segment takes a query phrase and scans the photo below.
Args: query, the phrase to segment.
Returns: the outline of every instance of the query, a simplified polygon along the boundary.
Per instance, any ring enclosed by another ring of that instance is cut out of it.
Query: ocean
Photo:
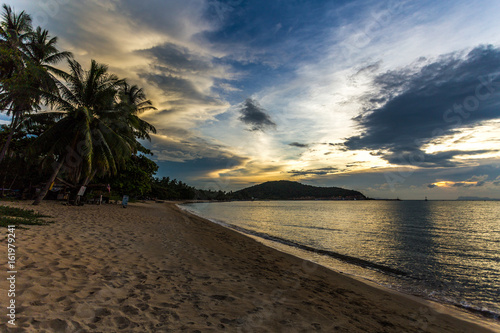
[[[254,201],[250,202],[230,202],[185,204],[180,207],[214,222],[235,229],[259,240],[267,245],[344,273],[357,276],[398,291],[461,307],[491,318],[500,319],[500,202],[474,201]]]

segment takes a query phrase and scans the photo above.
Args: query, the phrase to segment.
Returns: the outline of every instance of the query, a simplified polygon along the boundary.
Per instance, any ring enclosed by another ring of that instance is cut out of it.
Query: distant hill
[[[318,187],[302,184],[297,182],[281,180],[283,181],[272,181],[253,186],[234,192],[234,199],[247,200],[255,199],[274,200],[282,200],[331,199],[351,199],[362,200],[367,198],[363,194],[357,191],[334,187]]]

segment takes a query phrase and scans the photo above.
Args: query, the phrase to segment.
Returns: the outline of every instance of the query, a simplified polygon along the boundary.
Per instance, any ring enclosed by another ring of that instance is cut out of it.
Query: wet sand
[[[17,243],[16,310],[16,327],[7,324],[6,310],[8,286],[5,254],[1,260],[0,301],[5,313],[0,322],[0,332],[309,332],[500,332],[498,323],[437,304],[389,291],[267,247],[250,238],[180,210],[172,203],[135,203],[124,209],[119,205],[68,207],[55,202],[45,202],[35,210],[53,217],[53,224],[16,230]],[[28,202],[2,204],[33,209]],[[1,252],[6,253],[6,237],[2,236]]]

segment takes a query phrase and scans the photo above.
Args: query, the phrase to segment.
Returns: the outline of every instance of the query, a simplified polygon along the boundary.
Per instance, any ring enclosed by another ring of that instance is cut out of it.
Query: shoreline
[[[479,319],[457,310],[383,288],[269,247],[249,237],[182,210],[173,203],[132,203],[126,210],[117,205],[66,207],[54,202],[45,202],[36,208],[26,203],[0,202],[7,205],[36,210],[53,217],[54,224],[18,229],[19,265],[17,328],[12,328],[0,320],[0,330],[8,332],[35,332],[45,330],[53,332],[98,331],[163,332],[173,331],[202,332],[306,332],[310,331],[341,332],[383,331],[388,332],[494,332],[500,330],[498,323]],[[0,289],[2,304],[6,298],[6,282],[1,282]],[[1,259],[2,268],[7,260]]]
[[[476,316],[480,319],[490,320],[496,323],[500,324],[500,319],[498,313],[489,310],[471,306],[463,305],[457,302],[447,301],[432,297],[425,293],[413,293],[406,288],[404,283],[400,285],[401,281],[397,280],[393,281],[397,285],[395,286],[387,280],[385,284],[376,278],[377,274],[388,275],[395,279],[402,276],[406,276],[406,272],[394,269],[389,267],[377,265],[359,258],[343,255],[336,252],[320,250],[291,241],[250,230],[244,228],[224,221],[220,221],[202,216],[181,205],[196,203],[206,203],[201,201],[197,202],[188,201],[175,204],[180,210],[235,231],[253,239],[266,246],[302,259],[311,261],[335,272],[347,275],[370,284],[373,284],[387,290],[414,297],[464,312],[469,315]],[[375,268],[376,275],[371,276],[363,273],[371,268]],[[348,268],[356,268],[357,272]]]
[[[433,307],[440,311],[448,313],[453,316],[458,317],[464,316],[468,321],[480,323],[484,321],[488,324],[498,325],[497,329],[500,331],[500,321],[488,315],[490,311],[483,312],[483,311],[463,306],[453,303],[447,303],[420,295],[408,293],[384,285],[361,275],[339,271],[335,267],[319,263],[307,258],[302,257],[296,253],[289,252],[285,249],[281,249],[277,247],[274,240],[270,239],[264,239],[256,235],[247,233],[238,229],[240,227],[234,228],[225,222],[221,223],[217,222],[179,206],[186,203],[189,204],[195,202],[182,202],[174,204],[179,210],[188,214],[215,224],[236,232],[252,239],[265,246],[277,251],[294,257],[300,260],[307,261],[331,271],[336,274],[340,274],[356,280],[385,292],[394,293],[400,296],[409,298],[424,305]],[[296,248],[286,243],[278,243],[281,245],[295,249],[299,249],[304,250],[300,247]],[[334,257],[334,259],[342,262],[344,260]],[[351,262],[344,262],[350,265],[357,265]],[[311,251],[317,254],[324,255],[316,251]]]
[[[440,298],[433,295],[436,292],[424,286],[419,286],[420,288],[415,289],[414,285],[408,284],[407,280],[400,278],[408,276],[407,272],[387,266],[379,265],[374,262],[332,251],[319,249],[290,240],[267,234],[263,232],[245,228],[227,221],[214,219],[206,217],[189,208],[189,204],[198,203],[196,202],[183,202],[176,204],[180,209],[196,216],[206,219],[211,222],[238,232],[276,250],[298,257],[304,260],[309,260],[335,272],[347,275],[365,282],[379,286],[383,289],[414,297],[445,306],[465,313],[481,320],[490,320],[494,323],[500,324],[500,316],[498,311],[492,310],[480,305],[469,304],[465,301],[460,301],[449,297],[443,294]]]

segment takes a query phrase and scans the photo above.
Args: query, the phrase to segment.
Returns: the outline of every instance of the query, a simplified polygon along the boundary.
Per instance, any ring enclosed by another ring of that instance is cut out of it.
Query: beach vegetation
[[[0,227],[6,227],[9,225],[44,225],[50,222],[43,220],[43,218],[47,218],[51,216],[49,216],[37,213],[32,210],[18,208],[6,206],[0,206]]]
[[[102,180],[102,183],[110,184],[110,188],[114,190],[112,191],[120,196],[122,196],[126,194],[133,198],[141,198],[149,195],[151,191],[154,180],[154,175],[158,169],[158,165],[153,161],[144,155],[136,155],[127,161],[123,170],[116,176],[109,176]]]

